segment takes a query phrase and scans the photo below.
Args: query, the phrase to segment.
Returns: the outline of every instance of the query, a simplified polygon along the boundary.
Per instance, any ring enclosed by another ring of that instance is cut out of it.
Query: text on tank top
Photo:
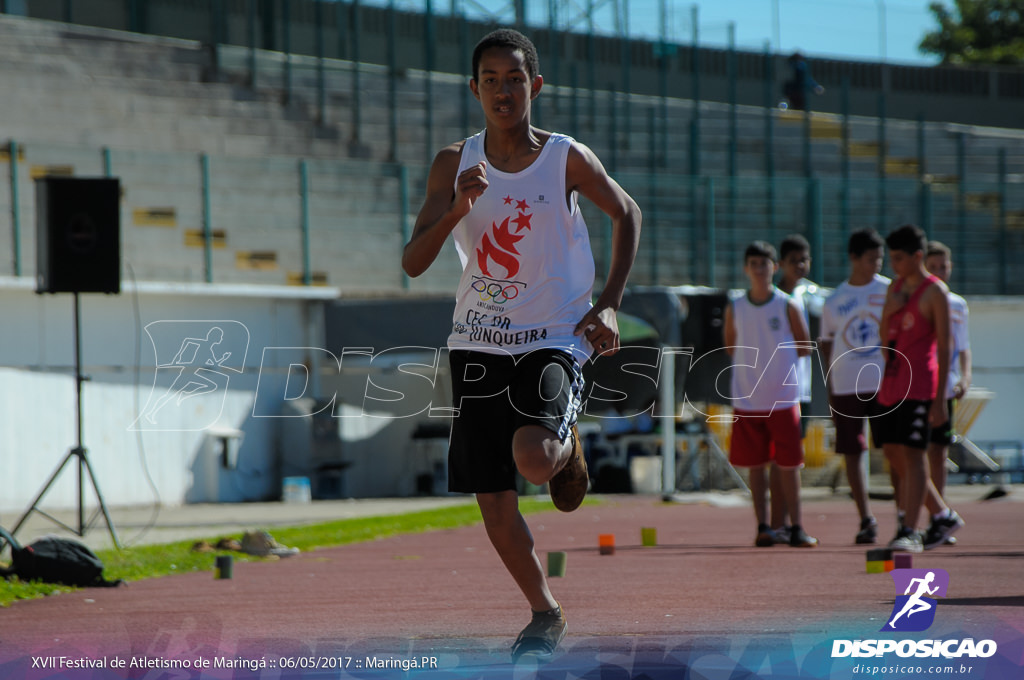
[[[594,264],[587,228],[573,193],[571,205],[567,204],[566,165],[573,139],[564,135],[552,133],[531,165],[516,173],[505,173],[487,165],[488,187],[452,232],[463,270],[457,290],[453,327],[448,342],[449,347],[496,353],[522,354],[539,348],[560,348],[586,359],[593,350],[586,338],[574,334],[575,326],[590,308],[594,277]],[[458,173],[486,159],[484,131],[465,140]]]

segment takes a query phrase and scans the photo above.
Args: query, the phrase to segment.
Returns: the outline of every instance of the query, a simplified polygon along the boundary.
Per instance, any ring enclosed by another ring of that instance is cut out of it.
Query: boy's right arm
[[[737,334],[736,330],[732,303],[730,302],[726,307],[724,313],[723,334],[724,348],[728,356],[733,356]]]
[[[473,202],[487,189],[486,168],[483,162],[469,168],[459,175],[456,189],[456,178],[461,157],[462,142],[444,148],[436,155],[428,177],[426,197],[418,215],[410,241],[405,246],[402,258],[402,269],[411,277],[418,277],[433,263],[453,228],[472,208]]]

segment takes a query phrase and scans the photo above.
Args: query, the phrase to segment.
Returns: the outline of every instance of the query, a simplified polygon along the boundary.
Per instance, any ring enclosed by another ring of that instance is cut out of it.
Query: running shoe
[[[913,529],[903,527],[898,532],[894,538],[887,546],[892,550],[898,552],[902,552],[919,553],[923,551],[923,546],[921,534]]]
[[[589,476],[582,446],[577,428],[574,424],[570,434],[573,444],[573,448],[570,459],[563,467],[549,482],[549,493],[556,508],[564,512],[571,512],[579,507],[586,495],[589,484]]]
[[[810,536],[804,531],[800,525],[793,525],[790,529],[789,544],[791,547],[804,548],[812,548],[818,546],[818,540]]]
[[[877,540],[878,523],[874,517],[866,517],[861,520],[860,529],[856,535],[855,540],[855,544],[875,544]]]
[[[777,543],[777,537],[775,532],[766,524],[759,524],[757,530],[755,541],[755,547],[771,547]]]
[[[929,528],[923,540],[923,546],[925,550],[930,550],[946,543],[948,539],[952,538],[952,535],[966,524],[956,511],[950,510],[950,516],[945,518],[933,519]]]
[[[511,654],[513,663],[517,663],[521,660],[533,660],[539,662],[546,662],[551,659],[555,650],[567,632],[567,623],[560,606],[554,609],[544,612],[533,612],[531,622],[522,630],[513,644]]]

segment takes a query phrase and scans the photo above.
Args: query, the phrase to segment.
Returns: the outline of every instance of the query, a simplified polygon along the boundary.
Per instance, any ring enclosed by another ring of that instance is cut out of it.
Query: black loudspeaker
[[[36,180],[37,244],[37,293],[120,293],[120,184],[117,178],[44,177]]]

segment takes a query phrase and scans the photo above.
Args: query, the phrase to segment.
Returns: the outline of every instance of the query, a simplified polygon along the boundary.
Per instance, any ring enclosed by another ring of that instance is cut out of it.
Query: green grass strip
[[[465,505],[387,516],[345,519],[319,524],[274,528],[270,533],[279,543],[308,552],[316,549],[374,540],[398,535],[457,528],[474,525],[483,521],[476,502],[468,501]],[[205,540],[214,545],[222,536],[207,536],[173,543],[136,546],[120,550],[112,549],[96,551],[105,566],[104,577],[110,580],[120,579],[135,581],[189,572],[212,571],[215,553],[191,551],[197,541]],[[38,582],[27,583],[16,579],[8,581],[0,579],[0,607],[6,607],[18,600],[32,599],[56,593],[77,590],[69,587]],[[524,515],[555,510],[551,501],[544,497],[520,497],[520,510]],[[259,561],[263,558],[233,552],[236,561]],[[598,502],[587,499],[588,504]]]

